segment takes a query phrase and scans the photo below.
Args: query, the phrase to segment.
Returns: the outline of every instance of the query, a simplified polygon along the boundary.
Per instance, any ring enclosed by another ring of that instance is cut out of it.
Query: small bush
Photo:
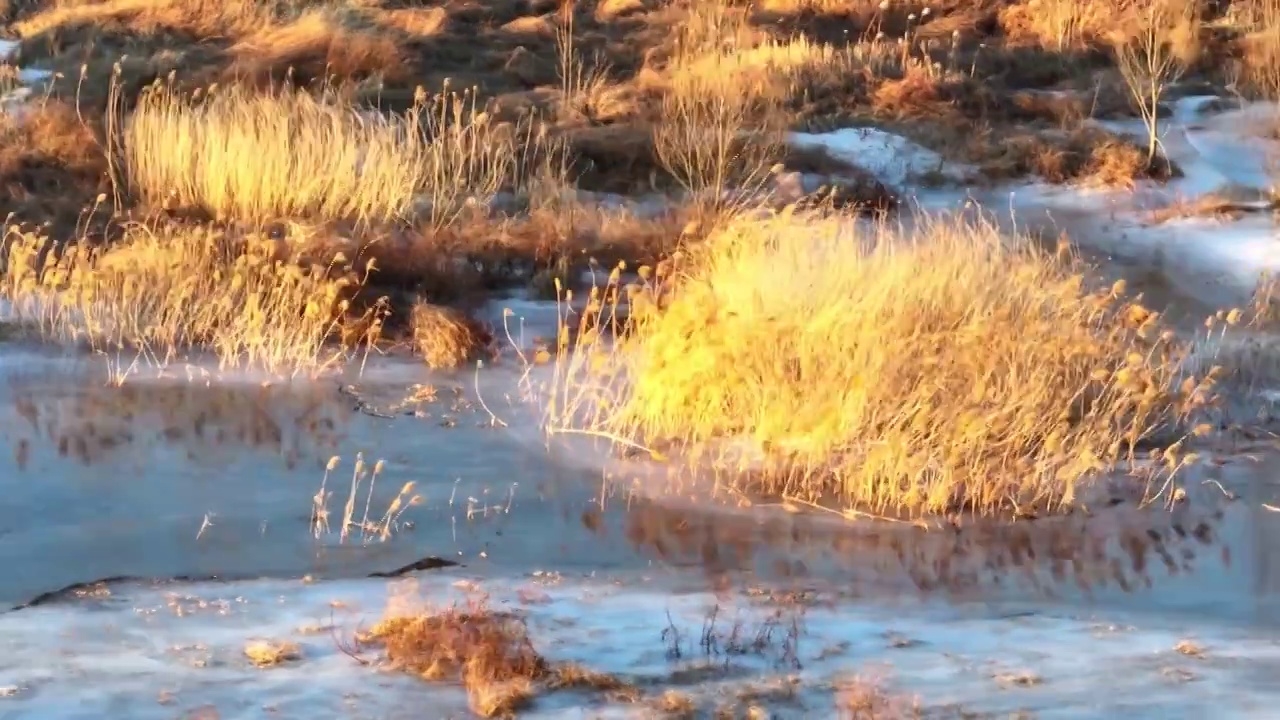
[[[575,348],[558,359],[550,411],[550,430],[582,431],[726,471],[721,482],[740,491],[904,513],[1070,506],[1077,498],[1077,486],[1094,474],[1132,457],[1137,445],[1176,421],[1189,404],[1208,402],[1207,389],[1192,382],[1177,387],[1182,349],[1159,325],[1158,314],[1120,298],[1122,288],[1092,294],[1072,264],[1021,243],[1012,246],[989,224],[921,219],[912,234],[886,225],[866,232],[835,218],[782,216],[738,218],[671,267],[640,275],[658,278],[624,291],[616,282],[592,295]],[[631,315],[629,331],[614,345],[599,336],[624,301]],[[566,326],[561,333],[562,351],[573,334]]]

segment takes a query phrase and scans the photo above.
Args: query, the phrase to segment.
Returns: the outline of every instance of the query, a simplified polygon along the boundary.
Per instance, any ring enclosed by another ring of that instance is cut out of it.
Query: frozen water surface
[[[362,371],[318,381],[277,382],[200,367],[144,369],[117,388],[103,357],[73,357],[9,343],[0,347],[0,434],[11,451],[0,458],[0,608],[0,657],[0,718],[353,717],[465,716],[466,700],[459,688],[405,677],[382,668],[372,647],[354,659],[338,647],[379,618],[405,576],[415,578],[417,597],[439,604],[484,591],[492,606],[524,614],[537,649],[552,661],[575,661],[638,683],[651,698],[668,689],[690,693],[703,711],[749,695],[778,717],[833,717],[841,686],[854,676],[876,680],[937,716],[1244,718],[1274,717],[1280,661],[1280,525],[1277,454],[1270,440],[1224,444],[1203,467],[1182,478],[1191,499],[1168,513],[1117,505],[1078,517],[1004,525],[974,521],[946,532],[665,497],[652,469],[608,460],[583,443],[544,446],[534,410],[519,402],[519,372],[507,366],[447,375],[377,357]],[[1179,103],[1163,141],[1186,177],[1124,193],[1026,184],[981,193],[946,190],[919,194],[922,208],[953,208],[970,199],[1012,224],[1068,231],[1080,244],[1161,298],[1201,310],[1247,297],[1258,275],[1279,263],[1272,218],[1252,213],[1233,223],[1195,219],[1153,222],[1150,211],[1212,192],[1243,198],[1266,188],[1265,139],[1248,130],[1265,107],[1206,115],[1201,98]],[[332,456],[342,460],[326,480],[336,527],[358,452],[368,464],[385,460],[368,504],[375,520],[410,480],[423,501],[406,511],[386,541],[312,534],[312,503]],[[794,136],[795,143],[827,145],[896,186],[936,173],[957,182],[968,172],[882,130]],[[576,693],[540,696],[526,715],[534,717],[653,717],[653,708]],[[554,334],[554,306],[513,297],[484,310],[495,323],[514,308],[513,331],[524,344]],[[301,660],[267,670],[250,666],[242,650],[253,639],[289,639],[302,646]],[[734,627],[769,637],[760,652],[730,653]]]

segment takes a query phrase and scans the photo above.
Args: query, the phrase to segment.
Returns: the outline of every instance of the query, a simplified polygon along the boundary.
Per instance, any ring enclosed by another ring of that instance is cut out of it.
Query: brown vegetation
[[[417,354],[432,368],[451,369],[459,367],[474,356],[477,351],[486,344],[485,335],[475,323],[459,311],[419,301],[412,308],[410,318],[414,347]]]
[[[827,190],[811,196],[789,190],[782,202],[893,206],[892,192],[857,168],[809,163],[782,143],[783,129],[875,125],[899,132],[992,180],[1035,174],[1051,181],[1126,185],[1141,177],[1167,177],[1177,170],[1106,131],[1081,126],[1090,115],[1129,112],[1124,83],[1104,48],[1133,46],[1160,0],[1131,0],[1106,6],[1039,0],[944,1],[920,7],[859,0],[786,0],[748,7],[735,3],[596,2],[557,7],[512,3],[444,3],[430,8],[383,2],[208,2],[204,0],[33,2],[6,8],[7,29],[21,39],[20,64],[41,64],[61,72],[19,122],[1,120],[0,181],[28,229],[48,222],[48,244],[117,242],[134,219],[159,228],[174,217],[221,223],[211,234],[272,236],[277,258],[309,266],[343,252],[396,300],[391,324],[410,328],[413,298],[438,306],[464,300],[496,284],[560,276],[593,260],[655,262],[776,187],[779,169],[828,174]],[[1191,74],[1215,79],[1195,55],[1222,51],[1239,60],[1241,76],[1261,95],[1275,0],[1239,0],[1225,6],[1197,3],[1161,31],[1157,45]],[[683,208],[666,214],[599,208],[580,189],[674,194]],[[429,350],[439,365],[455,363],[462,346]]]
[[[618,694],[630,699],[638,698],[638,691],[610,675],[594,672],[574,664],[554,665],[541,656],[530,641],[525,621],[516,615],[490,609],[484,599],[472,599],[463,606],[454,606],[438,611],[420,608],[409,612],[396,610],[372,629],[365,639],[382,644],[388,661],[394,668],[420,676],[425,680],[458,682],[466,690],[472,711],[483,717],[508,717],[531,702],[539,692],[573,689]]]

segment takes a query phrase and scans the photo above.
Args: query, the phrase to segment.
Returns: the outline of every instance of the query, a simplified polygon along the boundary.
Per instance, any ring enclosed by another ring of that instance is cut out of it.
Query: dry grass
[[[20,37],[25,38],[88,26],[103,28],[122,28],[145,35],[168,31],[184,32],[199,38],[210,38],[254,32],[282,17],[294,3],[290,0],[274,0],[267,2],[252,0],[105,0],[100,2],[64,1],[55,3],[13,24],[12,28]]]
[[[1000,11],[999,18],[1002,29],[1015,41],[1029,41],[1047,49],[1063,52],[1104,45],[1122,24],[1128,2],[1079,2],[1075,0],[1028,0],[1007,5]]]
[[[836,688],[837,717],[841,720],[898,720],[917,719],[925,717],[925,713],[918,699],[891,694],[883,689],[880,683],[860,676],[838,681]]]
[[[778,84],[767,63],[762,74],[759,60],[748,58],[745,63],[739,47],[750,32],[742,20],[710,5],[694,13],[677,43],[678,50],[660,106],[660,121],[654,129],[654,148],[659,161],[696,202],[702,203],[715,214],[732,205],[740,190],[750,193],[764,185],[768,170],[781,155],[783,119],[781,115]]]
[[[484,340],[475,323],[459,311],[420,301],[413,305],[410,317],[414,349],[429,367],[437,369],[453,369],[463,365],[474,356],[477,350],[484,345]]]
[[[131,189],[153,205],[203,209],[221,218],[258,221],[289,217],[314,217],[372,222],[402,220],[424,214],[432,226],[448,225],[467,205],[483,205],[500,189],[518,182],[517,129],[488,122],[469,95],[422,96],[407,115],[364,115],[332,93],[316,97],[300,91],[255,92],[233,86],[188,98],[159,85],[142,96],[125,129],[124,162]]]
[[[275,666],[301,659],[301,650],[297,644],[288,641],[255,640],[246,644],[243,651],[246,657],[256,666],[262,668]]]
[[[472,710],[483,717],[506,717],[529,703],[534,695],[535,683],[546,678],[550,672],[547,663],[532,647],[524,621],[515,616],[490,610],[483,601],[473,601],[463,608],[451,607],[439,612],[427,612],[388,618],[373,628],[369,635],[384,646],[387,658],[394,667],[429,680],[459,681],[466,690]]]
[[[885,225],[873,231],[855,230],[836,218],[783,216],[743,216],[674,263],[638,288],[620,288],[616,275],[584,312],[576,347],[559,357],[550,402],[550,429],[599,435],[725,472],[717,477],[722,488],[894,514],[1071,506],[1078,500],[1078,487],[1096,473],[1134,457],[1137,445],[1173,424],[1188,406],[1208,402],[1207,384],[1178,384],[1182,347],[1160,328],[1158,314],[1120,298],[1121,290],[1087,293],[1074,266],[1023,243],[1012,247],[992,225],[921,219],[913,234]],[[610,326],[622,304],[632,319],[628,334],[616,345],[606,344],[595,327]],[[1176,447],[1165,456],[1171,469],[1183,462]],[[560,342],[566,346],[572,333],[565,327]]]
[[[673,690],[667,690],[653,703],[654,711],[662,717],[672,720],[691,720],[696,717],[697,705],[691,695]]]
[[[327,78],[333,76],[345,79],[361,79],[374,77],[389,81],[403,81],[412,75],[413,70],[401,48],[386,29],[374,26],[361,27],[360,21],[350,14],[331,8],[308,10],[286,24],[263,27],[245,36],[230,50],[233,60],[228,70],[231,75],[260,78],[283,75],[287,69],[299,73],[306,78]]]
[[[78,118],[74,107],[64,102],[52,100],[31,104],[25,108],[20,118],[0,112],[0,192],[8,192],[11,198],[19,199],[30,194],[68,194],[76,188],[89,188],[91,199],[105,179],[107,167],[105,156],[92,130]]]
[[[483,717],[509,717],[530,703],[538,693],[571,690],[605,694],[619,701],[634,702],[641,698],[639,689],[612,675],[595,671],[573,663],[553,664],[542,657],[531,643],[525,621],[518,615],[492,609],[484,597],[472,597],[463,604],[440,609],[425,606],[410,593],[395,593],[385,618],[362,639],[380,643],[391,666],[430,681],[458,681],[466,691],[473,711]]]
[[[1245,89],[1257,96],[1272,100],[1280,100],[1280,0],[1247,0],[1242,4],[1244,12],[1243,20],[1248,34],[1244,41],[1243,61],[1241,67],[1241,79]]]
[[[353,466],[347,499],[344,505],[339,533],[339,543],[344,544],[357,533],[361,544],[367,545],[374,540],[386,543],[401,526],[402,517],[408,509],[423,504],[426,500],[415,492],[416,484],[413,480],[403,484],[395,496],[387,505],[381,516],[371,514],[373,497],[379,481],[385,470],[385,461],[379,460],[370,467],[365,461],[362,453],[358,453]],[[339,466],[341,457],[335,456],[328,461],[320,488],[312,500],[311,531],[317,541],[331,532],[329,504],[333,494],[328,488],[330,476]],[[363,491],[363,503],[359,502]]]
[[[341,359],[344,352],[328,343],[346,327],[350,297],[362,286],[365,279],[339,257],[329,264],[303,267],[281,260],[276,243],[254,236],[236,238],[213,229],[164,224],[157,227],[130,225],[119,243],[106,248],[78,244],[63,246],[48,238],[11,229],[5,237],[6,260],[0,290],[13,304],[14,312],[52,339],[86,343],[97,351],[117,355],[125,351],[136,352],[140,360],[164,365],[192,350],[212,352],[223,366],[248,366],[275,372],[319,372]]]

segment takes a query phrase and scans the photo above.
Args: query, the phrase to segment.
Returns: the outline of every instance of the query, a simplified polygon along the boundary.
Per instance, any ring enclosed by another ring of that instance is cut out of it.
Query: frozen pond
[[[957,531],[838,521],[761,507],[751,511],[664,497],[650,479],[570,445],[548,451],[522,406],[511,403],[516,377],[503,368],[438,377],[409,364],[376,363],[361,377],[271,386],[243,375],[215,378],[187,369],[110,385],[100,358],[76,359],[9,345],[4,366],[5,503],[0,513],[4,605],[36,604],[0,615],[0,714],[4,717],[167,717],[216,709],[218,716],[398,717],[423,704],[464,712],[462,691],[375,670],[341,652],[339,640],[376,621],[402,581],[380,577],[421,560],[439,558],[421,566],[414,593],[437,603],[482,590],[493,605],[525,613],[540,653],[619,675],[656,693],[680,690],[708,709],[732,697],[754,697],[780,718],[829,715],[850,677],[872,678],[930,711],[1110,717],[1122,712],[1143,717],[1256,716],[1278,698],[1267,679],[1277,668],[1280,515],[1261,508],[1278,502],[1275,452],[1264,443],[1224,449],[1210,474],[1186,481],[1195,498],[1170,512],[1104,507],[1091,515],[1008,525],[970,521]],[[375,516],[410,479],[425,502],[409,509],[388,542],[312,536],[310,505],[332,455],[343,457],[328,485],[343,504],[355,453],[385,461],[371,504]],[[534,703],[533,717],[651,717],[651,706],[558,692]],[[719,634],[786,621],[798,629],[793,648],[784,622],[767,652],[717,655],[698,644],[716,606]],[[303,647],[300,662],[266,670],[250,666],[241,649],[254,638],[289,638]],[[684,645],[676,659],[667,644],[674,631]],[[1242,496],[1229,502],[1209,479]],[[610,483],[640,490],[601,494]],[[509,425],[493,428],[491,410]]]
[[[748,510],[665,493],[652,469],[610,461],[582,444],[546,446],[534,410],[518,401],[518,371],[508,366],[447,375],[384,359],[344,377],[289,383],[178,366],[112,384],[107,361],[0,343],[0,436],[10,451],[0,456],[0,718],[421,717],[424,706],[445,717],[467,713],[461,690],[382,672],[338,647],[377,620],[404,578],[416,578],[415,595],[440,604],[476,591],[527,617],[534,643],[549,659],[579,662],[645,687],[649,699],[669,689],[691,694],[703,716],[730,700],[762,705],[776,717],[834,717],[851,677],[878,679],[892,693],[919,700],[926,717],[1271,717],[1280,695],[1272,681],[1280,669],[1280,511],[1280,457],[1272,437],[1228,438],[1207,451],[1209,461],[1180,479],[1190,499],[1168,512],[1105,504],[1086,515],[1008,524],[972,521],[948,530],[841,520],[765,507]],[[1172,184],[1117,191],[1066,189],[1031,183],[980,191],[957,187],[916,196],[931,211],[974,203],[1010,227],[1069,234],[1106,277],[1125,276],[1159,308],[1173,308],[1191,320],[1246,300],[1260,273],[1280,268],[1274,217],[1252,212],[1233,222],[1192,218],[1155,222],[1151,213],[1212,193],[1251,198],[1266,189],[1268,141],[1246,130],[1258,107],[1206,116],[1195,97],[1177,105],[1164,144],[1186,175]],[[895,185],[932,173],[961,184],[971,169],[942,167],[940,158],[882,130],[793,137],[798,144],[827,146]],[[653,706],[560,692],[534,702],[531,717],[654,717]],[[352,501],[356,517],[378,521],[397,498],[414,497],[383,537],[340,537],[339,528],[358,456],[371,471]],[[247,640],[284,637],[302,645],[301,661],[272,669],[253,668],[241,653]],[[733,626],[776,629],[759,653],[725,653]],[[521,299],[510,303],[544,336],[554,307]],[[316,532],[314,498],[325,484],[331,525]]]

